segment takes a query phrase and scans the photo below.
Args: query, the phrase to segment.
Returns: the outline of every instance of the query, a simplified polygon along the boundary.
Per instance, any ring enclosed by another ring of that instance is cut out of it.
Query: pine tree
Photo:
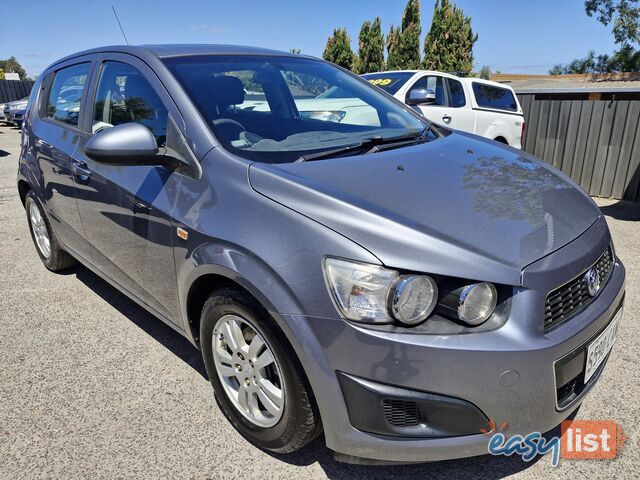
[[[420,7],[419,0],[408,0],[408,1],[402,16],[400,40],[399,45],[399,55],[403,69],[419,69],[421,64],[420,39],[421,34],[420,13]]]
[[[473,46],[478,37],[472,30],[470,17],[464,15],[463,11],[448,0],[436,0],[431,27],[425,39],[424,46],[425,59],[424,64],[425,68],[438,71],[469,73],[473,67]]]
[[[400,31],[400,27],[395,27],[391,24],[390,30],[388,34],[386,39],[387,57],[387,70],[399,70],[403,68],[400,56],[399,55]]]
[[[323,54],[324,59],[331,62],[348,69],[352,69],[354,65],[355,56],[351,48],[350,39],[345,28],[339,28],[333,30],[333,35],[328,38]]]
[[[384,39],[381,28],[381,21],[380,17],[376,17],[372,24],[368,19],[363,24],[359,32],[358,58],[356,65],[355,71],[360,74],[364,73],[380,71],[384,70]]]

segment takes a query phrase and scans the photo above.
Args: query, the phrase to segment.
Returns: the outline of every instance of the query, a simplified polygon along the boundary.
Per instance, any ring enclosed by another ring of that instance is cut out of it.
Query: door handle
[[[78,161],[74,160],[72,163],[72,167],[73,173],[79,182],[87,182],[91,176],[91,172],[88,168],[88,165],[83,161]]]
[[[449,124],[451,122],[452,118],[450,115],[446,114],[442,117],[442,120],[447,124]]]
[[[150,206],[146,203],[138,199],[139,198],[134,198],[132,204],[133,209],[132,207],[134,213],[144,214],[148,214],[151,210]]]

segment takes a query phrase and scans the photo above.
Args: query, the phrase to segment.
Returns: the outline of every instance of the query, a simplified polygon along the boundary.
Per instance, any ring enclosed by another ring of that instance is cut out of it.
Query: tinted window
[[[448,78],[449,89],[451,96],[451,107],[457,108],[465,106],[466,102],[464,91],[462,83],[456,80]]]
[[[240,156],[254,160],[275,163],[293,162],[303,155],[355,145],[370,137],[394,138],[398,136],[418,135],[428,126],[424,121],[358,78],[328,63],[296,56],[292,57],[260,55],[205,55],[168,58],[164,61],[189,95],[216,137],[225,148]],[[249,91],[260,93],[260,97],[248,103]],[[240,77],[236,72],[245,72]]]
[[[75,126],[78,126],[81,99],[84,89],[89,70],[90,64],[84,63],[65,68],[56,72],[49,93],[45,116],[57,121]]]
[[[393,95],[415,74],[411,72],[389,72],[385,73],[365,74],[361,76],[374,85],[383,89]]]
[[[444,91],[444,86],[443,77],[437,76],[425,76],[416,81],[407,94],[406,98],[408,99],[411,91],[416,90],[432,90],[435,94],[435,102],[433,103],[422,105],[423,106],[446,106],[446,99]]]
[[[168,113],[159,97],[140,71],[130,65],[118,62],[105,62],[102,67],[94,106],[92,131],[96,133],[103,129],[126,123],[139,123],[149,128],[155,136],[159,146],[163,146],[166,140],[167,121]]]
[[[481,83],[473,82],[473,90],[478,106],[488,108],[505,110],[510,111],[518,111],[517,103],[511,90]]]

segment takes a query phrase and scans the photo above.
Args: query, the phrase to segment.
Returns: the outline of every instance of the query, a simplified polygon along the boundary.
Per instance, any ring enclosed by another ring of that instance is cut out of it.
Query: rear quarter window
[[[508,89],[476,82],[473,82],[472,87],[476,101],[479,107],[488,108],[516,112],[518,109],[518,105],[512,91]]]

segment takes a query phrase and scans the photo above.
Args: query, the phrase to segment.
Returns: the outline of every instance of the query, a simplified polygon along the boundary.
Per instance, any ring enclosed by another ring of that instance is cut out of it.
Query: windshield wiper
[[[427,127],[417,134],[411,134],[385,138],[378,136],[369,137],[364,139],[358,143],[334,149],[326,150],[301,156],[294,162],[297,163],[326,158],[330,158],[344,155],[352,152],[371,153],[393,148],[397,148],[406,145],[412,144],[424,140],[429,127]]]

